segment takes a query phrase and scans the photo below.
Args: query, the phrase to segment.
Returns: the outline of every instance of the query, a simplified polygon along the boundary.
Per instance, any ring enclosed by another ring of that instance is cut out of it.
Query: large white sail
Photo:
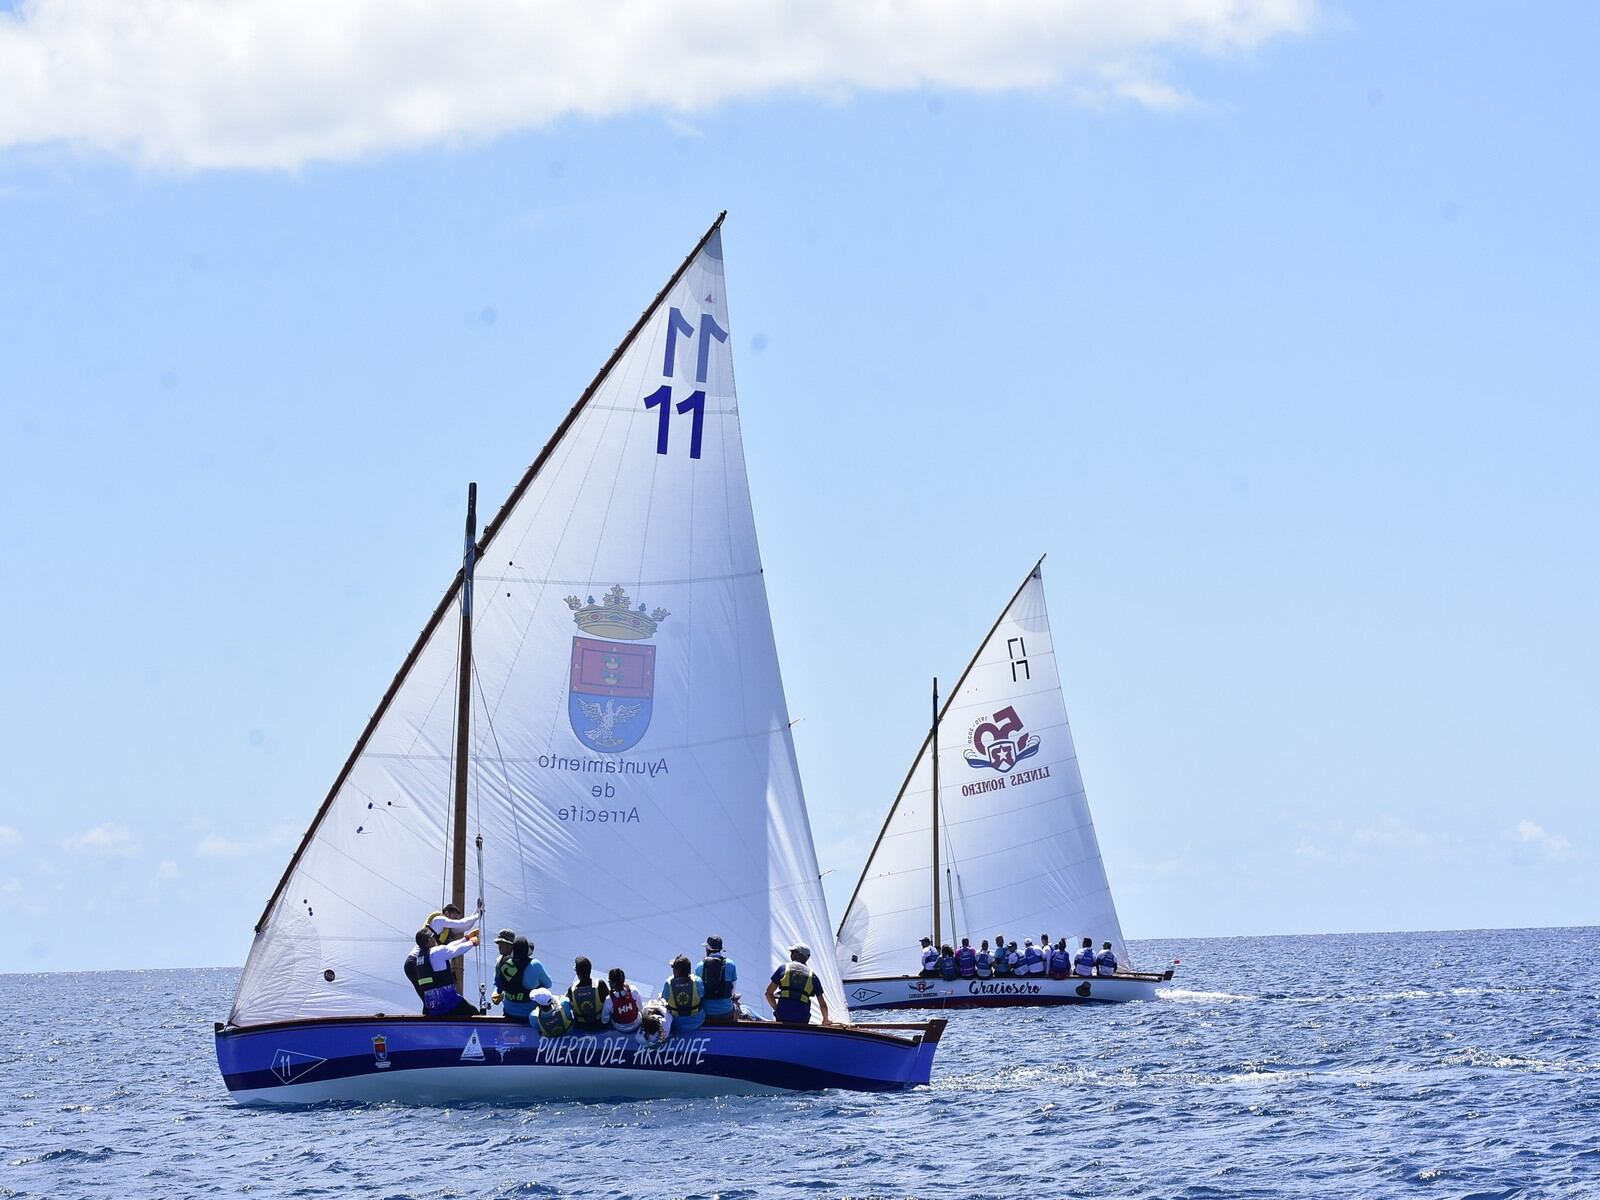
[[[946,703],[939,725],[939,935],[946,941],[992,939],[1000,933],[1020,944],[1041,934],[1110,941],[1124,964],[1128,958],[1086,799],[1062,693],[1045,600],[1041,568],[1036,566],[1003,613]],[[839,929],[838,948],[841,968],[850,978],[914,974],[920,965],[919,938],[934,935],[933,764],[926,738],[870,856]]]
[[[473,722],[469,838],[482,837],[481,879],[476,848],[469,847],[468,907],[485,898],[487,938],[502,924],[528,934],[559,984],[569,978],[574,955],[587,954],[600,972],[618,965],[648,991],[659,986],[675,953],[697,956],[706,934],[722,934],[751,1001],[794,941],[810,945],[827,994],[840,995],[833,957],[823,951],[831,935],[791,738],[749,497],[734,384],[720,235],[714,226],[564,424],[482,538],[475,583]],[[445,849],[449,819],[458,635],[453,606],[458,576],[330,797],[259,926],[231,1014],[232,1023],[417,1009],[401,966],[418,927],[446,893]],[[475,999],[481,975],[469,964],[465,989]]]

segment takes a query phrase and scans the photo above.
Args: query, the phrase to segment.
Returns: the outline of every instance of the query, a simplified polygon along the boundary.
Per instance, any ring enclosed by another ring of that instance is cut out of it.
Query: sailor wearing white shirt
[[[453,903],[445,905],[442,911],[437,910],[430,914],[424,925],[433,932],[438,943],[442,945],[465,936],[479,927],[483,915],[481,911],[468,918],[463,919],[460,908]]]
[[[619,1032],[633,1032],[639,1029],[644,1010],[644,1000],[639,990],[626,979],[624,971],[620,968],[612,968],[608,975],[609,993],[603,1005],[602,1016],[604,1022]]]
[[[921,958],[921,972],[924,977],[932,977],[938,974],[940,953],[938,948],[933,945],[931,939],[925,936],[921,940],[922,951]]]

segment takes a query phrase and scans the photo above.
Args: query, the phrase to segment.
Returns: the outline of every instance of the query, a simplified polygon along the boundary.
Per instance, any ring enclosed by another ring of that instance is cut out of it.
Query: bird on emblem
[[[603,704],[579,699],[579,704],[586,720],[595,723],[595,727],[584,731],[584,737],[597,747],[606,747],[620,744],[624,739],[615,736],[615,725],[625,723],[637,715],[641,707],[639,703],[617,705],[614,700],[608,699]]]

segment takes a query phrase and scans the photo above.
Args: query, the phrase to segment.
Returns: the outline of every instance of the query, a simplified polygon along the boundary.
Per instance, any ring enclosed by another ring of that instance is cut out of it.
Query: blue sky
[[[0,909],[30,930],[27,962],[45,966],[235,964],[289,852],[453,570],[467,479],[495,506],[668,273],[722,207],[735,352],[752,489],[803,776],[835,917],[923,731],[929,676],[953,677],[1040,552],[1085,781],[1129,937],[1598,923],[1600,575],[1596,329],[1597,88],[1588,54],[1600,17],[1583,8],[1335,5],[1222,53],[1171,37],[1068,60],[1049,81],[941,77],[776,83],[672,106],[624,94],[603,114],[553,108],[430,132],[276,141],[250,123],[141,141],[138,77],[125,82],[133,130],[0,121],[0,645],[6,716],[0,724]],[[2,19],[0,62],[51,13],[43,4]],[[303,161],[213,166],[217,155],[305,143]]]

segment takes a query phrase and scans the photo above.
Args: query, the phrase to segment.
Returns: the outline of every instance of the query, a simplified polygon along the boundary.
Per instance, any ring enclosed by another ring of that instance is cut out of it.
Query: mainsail
[[[483,897],[489,932],[504,924],[529,935],[558,982],[582,953],[601,971],[620,965],[647,991],[659,986],[675,953],[696,955],[707,934],[718,933],[744,970],[748,998],[793,942],[810,944],[826,990],[840,994],[833,956],[819,952],[831,935],[789,728],[750,502],[735,393],[719,217],[563,423],[478,543],[474,618],[467,908]],[[446,617],[462,583],[458,574],[357,746],[262,915],[230,1016],[231,1024],[415,1010],[417,1001],[400,968],[418,926],[446,895],[459,629]],[[468,967],[467,994],[476,996],[481,970]]]
[[[1003,934],[1019,943],[1040,933],[1111,941],[1121,961],[1129,961],[1090,815],[1063,698],[1046,606],[1040,560],[1015,594],[944,705],[938,727],[938,838],[934,838],[933,759],[925,738],[875,845],[839,928],[838,949],[841,968],[850,977],[897,976],[917,971],[919,938],[936,935],[953,944]],[[935,870],[939,897],[935,915]]]

